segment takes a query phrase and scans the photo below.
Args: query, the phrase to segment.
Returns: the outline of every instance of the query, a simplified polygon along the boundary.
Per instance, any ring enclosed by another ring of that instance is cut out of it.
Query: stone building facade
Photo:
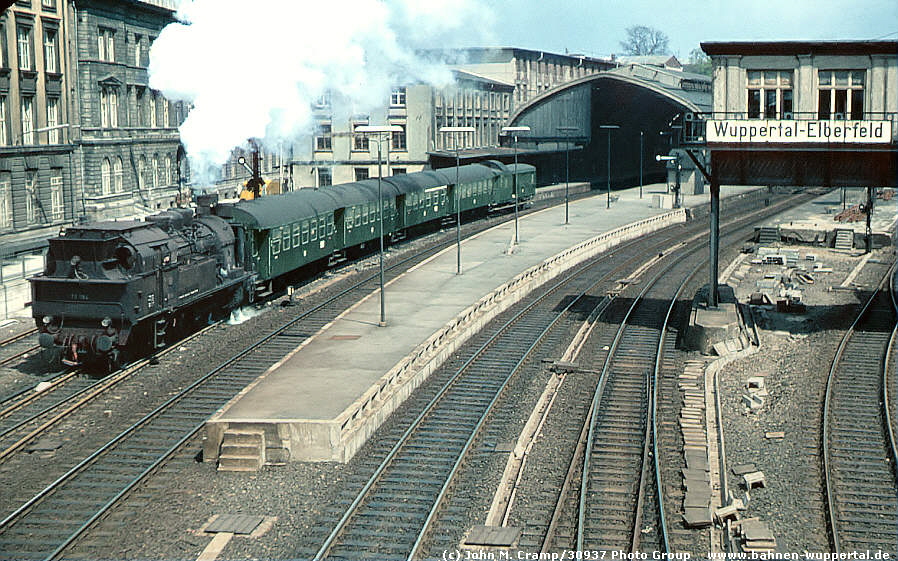
[[[511,108],[512,86],[456,71],[454,86],[440,90],[424,83],[395,87],[384,107],[367,115],[336,116],[326,98],[314,107],[318,124],[317,132],[310,142],[298,142],[293,146],[291,173],[295,188],[318,187],[377,177],[378,155],[378,140],[353,132],[358,125],[389,125],[399,127],[400,131],[394,132],[380,146],[384,176],[421,171],[429,167],[428,152],[446,146],[453,149],[457,141],[461,147],[497,146],[499,129],[507,122]],[[473,126],[477,131],[450,138],[438,131],[443,126]]]
[[[145,214],[176,205],[180,199],[183,151],[180,147],[178,127],[186,116],[184,103],[172,103],[148,86],[149,49],[161,29],[172,20],[174,2],[163,0],[132,2],[121,0],[76,0],[73,7],[76,33],[77,79],[77,109],[81,134],[75,140],[84,192],[84,214],[92,220]]]
[[[65,47],[71,40],[71,24],[65,0],[18,0],[0,16],[0,236],[4,241],[4,255],[28,238],[44,236],[66,222],[71,222],[78,214],[79,192],[75,186],[73,145],[71,141],[72,127],[71,89],[73,73],[73,61]]]

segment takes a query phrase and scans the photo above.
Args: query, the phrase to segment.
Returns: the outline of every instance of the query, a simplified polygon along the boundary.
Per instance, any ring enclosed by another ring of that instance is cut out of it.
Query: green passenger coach
[[[214,212],[229,221],[235,232],[237,259],[256,275],[256,285],[262,290],[271,289],[278,280],[310,264],[323,263],[343,255],[346,251],[363,247],[379,238],[378,179],[367,180],[315,189],[307,188],[283,194],[215,206]],[[382,181],[383,225],[385,237],[403,235],[412,228],[457,215],[456,196],[460,202],[462,214],[466,214],[513,205],[515,200],[514,186],[516,182],[521,204],[533,198],[536,183],[535,168],[526,164],[506,165],[496,161],[460,166],[456,186],[456,168],[451,168],[385,177]]]

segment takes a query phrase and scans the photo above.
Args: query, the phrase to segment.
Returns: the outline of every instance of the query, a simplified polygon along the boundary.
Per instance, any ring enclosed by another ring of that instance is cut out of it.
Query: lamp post
[[[455,201],[457,215],[457,225],[456,229],[457,239],[457,276],[462,274],[461,264],[460,229],[461,218],[460,199],[459,172],[460,163],[459,160],[460,146],[459,148],[458,137],[456,134],[454,144],[455,148],[456,164]],[[444,126],[439,129],[439,133],[460,133],[475,132],[476,128],[468,126]]]
[[[566,156],[566,169],[565,192],[565,225],[569,224],[569,162],[570,140],[567,133],[578,131],[578,127],[572,126],[558,126],[557,130],[565,133],[566,143],[566,148],[565,152]]]
[[[510,126],[501,128],[500,134],[506,135],[511,134],[513,139],[514,147],[514,152],[515,170],[513,174],[513,181],[514,211],[514,220],[515,224],[514,231],[515,236],[514,239],[515,244],[519,244],[518,213],[518,199],[519,201],[517,186],[517,165],[518,161],[517,156],[517,141],[518,135],[514,133],[527,132],[531,130],[529,126]]]
[[[642,199],[642,154],[645,150],[643,147],[643,136],[645,136],[643,132],[639,130],[639,198]]]
[[[675,196],[673,204],[673,208],[679,208],[680,204],[680,175],[682,167],[679,161],[679,156],[668,156],[656,155],[656,161],[661,162],[675,162],[675,183],[674,194]]]
[[[382,159],[382,141],[390,138],[390,133],[401,131],[401,127],[397,126],[381,125],[362,125],[355,127],[354,132],[369,135],[375,137],[378,147],[378,197],[379,231],[380,252],[379,250],[379,276],[380,298],[380,320],[378,324],[381,327],[386,327],[384,293],[384,269],[383,256],[384,252],[383,231],[383,217],[381,165]]]
[[[599,128],[607,130],[607,190],[607,199],[606,208],[610,209],[610,205],[611,199],[610,195],[611,191],[610,183],[611,171],[611,134],[612,130],[619,129],[619,125],[600,125]]]

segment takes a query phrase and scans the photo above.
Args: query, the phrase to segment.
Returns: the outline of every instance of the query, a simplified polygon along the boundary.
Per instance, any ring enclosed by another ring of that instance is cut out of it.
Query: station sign
[[[798,120],[707,120],[706,125],[706,143],[777,143],[869,144],[874,143],[892,143],[892,121]]]

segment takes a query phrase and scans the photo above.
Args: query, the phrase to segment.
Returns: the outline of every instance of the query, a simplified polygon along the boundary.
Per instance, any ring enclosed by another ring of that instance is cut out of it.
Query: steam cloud
[[[478,0],[333,0],[323,2],[303,0],[181,0],[175,22],[164,28],[150,49],[149,84],[169,99],[185,101],[194,105],[179,131],[190,160],[194,180],[210,181],[236,146],[244,146],[248,138],[258,138],[269,146],[313,134],[312,103],[329,91],[335,115],[365,114],[385,104],[394,85],[421,81],[442,88],[453,81],[448,67],[420,57],[417,50],[441,48],[449,40],[483,40],[493,16]]]

